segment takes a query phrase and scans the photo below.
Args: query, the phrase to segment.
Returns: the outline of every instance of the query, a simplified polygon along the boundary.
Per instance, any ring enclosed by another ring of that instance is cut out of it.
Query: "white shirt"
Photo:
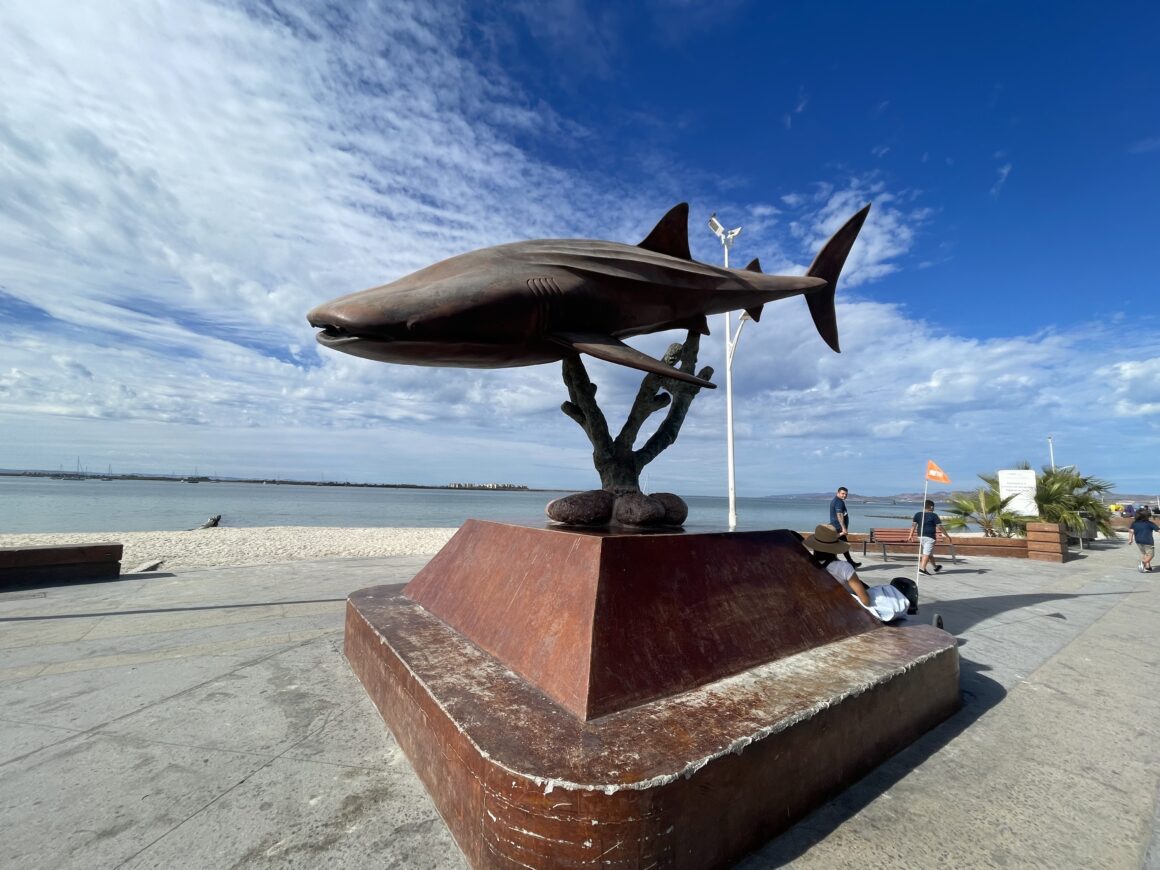
[[[850,592],[849,582],[850,578],[854,576],[856,572],[854,568],[849,562],[842,560],[833,560],[826,566],[826,570],[836,579]]]
[[[871,604],[862,606],[884,622],[889,622],[906,614],[909,607],[909,600],[895,587],[887,584],[867,587],[867,593]],[[826,565],[826,570],[836,579],[858,600],[850,588],[849,581],[857,572],[851,564],[843,560],[835,560]]]

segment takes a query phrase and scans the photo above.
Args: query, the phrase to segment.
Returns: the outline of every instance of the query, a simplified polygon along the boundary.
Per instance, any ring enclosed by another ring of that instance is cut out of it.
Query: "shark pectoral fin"
[[[695,315],[687,319],[680,321],[676,321],[668,325],[667,328],[678,329],[685,329],[706,336],[711,334],[706,315]]]
[[[638,246],[654,252],[692,261],[688,240],[688,221],[689,207],[687,203],[679,203],[670,210]]]
[[[586,354],[612,363],[710,388],[716,388],[715,384],[682,371],[639,351],[609,335],[596,333],[553,333],[548,336],[551,340],[576,352]]]

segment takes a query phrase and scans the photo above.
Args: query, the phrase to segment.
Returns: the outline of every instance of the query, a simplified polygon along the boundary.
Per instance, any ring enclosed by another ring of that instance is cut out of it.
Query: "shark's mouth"
[[[319,344],[330,349],[351,352],[353,346],[365,344],[367,340],[340,327],[327,327],[317,332],[315,338]]]
[[[411,335],[405,325],[356,332],[346,327],[322,321],[312,323],[319,330],[316,334],[316,340],[321,344],[328,347],[336,347],[358,343],[387,344],[400,341],[415,341],[415,336]]]
[[[316,335],[316,340],[321,344],[328,346],[350,343],[352,341],[360,340],[360,337],[342,327],[329,324],[325,324]]]

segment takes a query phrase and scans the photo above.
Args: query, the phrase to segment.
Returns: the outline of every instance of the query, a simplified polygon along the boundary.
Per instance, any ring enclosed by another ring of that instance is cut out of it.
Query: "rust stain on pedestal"
[[[692,688],[762,663],[877,627],[880,623],[859,607],[834,607],[848,602],[848,594],[824,572],[812,567],[800,542],[787,531],[704,534],[633,535],[524,527],[470,520],[407,586],[404,594],[506,664],[580,718],[590,719]]]
[[[597,535],[472,522],[407,586],[376,586],[350,595],[347,612],[346,655],[430,793],[469,862],[476,867],[718,867],[735,861],[949,715],[958,707],[958,659],[953,637],[930,627],[885,628],[870,617],[825,573],[811,565],[789,533],[633,536]]]

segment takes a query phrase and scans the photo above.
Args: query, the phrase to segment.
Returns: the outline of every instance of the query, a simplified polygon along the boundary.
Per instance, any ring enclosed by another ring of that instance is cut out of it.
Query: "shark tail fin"
[[[753,321],[759,321],[764,305],[760,304],[747,309],[746,312]],[[761,273],[762,272],[758,258],[754,258],[745,268],[746,271]]]
[[[810,312],[821,337],[835,352],[840,352],[835,307],[836,286],[844,264],[870,209],[869,203],[845,223],[822,248],[812,263],[807,275],[824,279],[828,283],[813,292],[807,292],[806,297]]]

